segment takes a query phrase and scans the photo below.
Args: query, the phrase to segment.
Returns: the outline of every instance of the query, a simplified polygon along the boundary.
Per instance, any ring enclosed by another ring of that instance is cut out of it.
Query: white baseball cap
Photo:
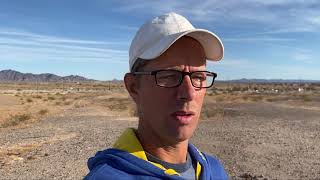
[[[140,27],[133,40],[132,40],[129,52],[129,67],[131,72],[133,67],[133,66],[138,58],[146,60],[151,60],[159,56],[163,53],[176,41],[180,38],[184,36],[188,36],[193,38],[200,42],[204,49],[206,57],[206,59],[213,61],[218,61],[223,58],[224,50],[223,44],[217,35],[207,30],[203,29],[197,29],[184,17],[178,14],[173,12],[156,17],[152,21],[148,21]]]

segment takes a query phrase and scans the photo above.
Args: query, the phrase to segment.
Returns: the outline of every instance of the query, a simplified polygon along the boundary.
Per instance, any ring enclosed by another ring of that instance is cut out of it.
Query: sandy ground
[[[202,119],[196,132],[191,141],[201,150],[218,157],[225,166],[232,179],[320,179],[320,116],[319,103],[313,103],[306,106],[293,103],[258,102],[244,103],[218,103],[214,101],[207,101],[204,108],[212,107],[215,111],[206,118]],[[0,129],[0,179],[80,179],[88,173],[86,162],[88,158],[94,155],[96,151],[111,147],[113,143],[125,128],[138,126],[136,119],[123,112],[113,112],[100,106],[89,105],[75,108],[68,108],[55,115],[46,117],[41,120],[27,126],[11,127]],[[95,97],[103,101],[109,97]],[[7,104],[13,102],[10,96]]]

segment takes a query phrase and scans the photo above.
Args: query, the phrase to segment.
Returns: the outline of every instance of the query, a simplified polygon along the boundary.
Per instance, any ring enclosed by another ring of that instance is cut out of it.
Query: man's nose
[[[194,98],[195,94],[195,88],[192,84],[190,77],[186,75],[187,76],[184,76],[180,85],[180,86],[176,87],[178,88],[177,93],[178,99],[182,99],[188,101],[192,100]]]

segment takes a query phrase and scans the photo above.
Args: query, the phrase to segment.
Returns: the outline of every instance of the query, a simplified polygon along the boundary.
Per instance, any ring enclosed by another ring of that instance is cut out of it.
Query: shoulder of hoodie
[[[224,167],[220,161],[214,156],[209,155],[205,153],[201,153],[203,154],[205,158],[207,163],[208,163],[209,167],[210,168],[214,175],[214,176],[221,177],[219,178],[223,177],[223,179],[228,179],[228,176],[226,171]]]
[[[133,160],[141,160],[134,156],[133,156],[126,152],[121,150],[115,149],[110,148],[102,151],[98,151],[95,156],[95,157],[89,159],[88,163],[90,171],[84,178],[84,180],[95,180],[116,179],[129,179],[127,180],[134,179],[150,179],[150,175],[147,171],[137,174],[136,174],[132,172],[132,174],[127,172],[122,169],[125,168],[120,165],[121,163],[123,166],[123,162],[119,163],[119,161],[124,161],[123,157],[126,157]],[[155,177],[151,177],[154,179],[158,179],[160,180],[162,178]],[[126,165],[130,166],[130,163]]]

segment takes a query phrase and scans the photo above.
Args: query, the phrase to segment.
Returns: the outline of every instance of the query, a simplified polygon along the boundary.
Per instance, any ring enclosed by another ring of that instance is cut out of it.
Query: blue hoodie
[[[115,144],[113,148],[100,151],[93,157],[89,158],[88,162],[89,174],[83,179],[88,180],[119,179],[165,179],[180,180],[182,179],[176,171],[172,169],[167,169],[160,164],[149,161],[140,143],[135,134],[133,129],[129,128],[122,134]],[[197,179],[210,180],[222,180],[229,179],[221,163],[215,158],[206,154],[201,152],[190,143],[188,146],[188,151],[192,158],[197,161],[196,172]]]

